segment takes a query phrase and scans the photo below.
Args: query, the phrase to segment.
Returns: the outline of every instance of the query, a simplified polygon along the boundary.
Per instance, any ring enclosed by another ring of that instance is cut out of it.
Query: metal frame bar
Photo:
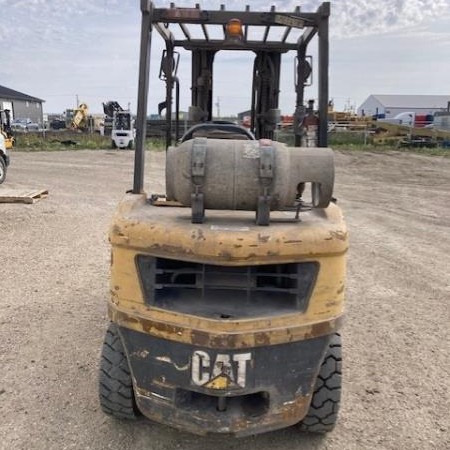
[[[139,194],[143,192],[145,156],[146,121],[149,84],[149,70],[151,49],[152,27],[152,18],[153,6],[150,0],[141,0],[141,10],[142,14],[141,29],[140,56],[138,94],[137,105],[136,136],[136,145],[134,167],[134,180],[132,193]]]
[[[269,12],[229,11],[224,9],[218,10],[202,10],[198,8],[154,8],[154,22],[169,23],[184,23],[199,24],[204,23],[210,25],[226,25],[230,19],[239,19],[244,23],[250,26],[291,26],[297,28],[302,28],[305,26],[319,26],[320,17],[317,13],[287,12],[281,12],[273,11]]]
[[[149,84],[149,71],[153,26],[166,42],[166,47],[183,47],[189,50],[247,50],[285,53],[291,50],[296,50],[299,56],[306,55],[306,48],[315,35],[318,34],[319,60],[318,90],[319,94],[319,135],[318,144],[321,148],[327,146],[328,81],[329,62],[329,26],[330,2],[323,2],[315,13],[303,13],[298,6],[294,12],[277,12],[273,6],[270,12],[262,12],[250,11],[250,5],[245,6],[245,11],[227,11],[224,4],[218,11],[202,10],[198,4],[193,8],[176,8],[172,2],[169,8],[154,8],[152,0],[141,0],[140,5],[142,14],[141,29],[139,76],[136,130],[136,149],[135,153],[133,194],[143,193],[145,153],[146,121]],[[240,19],[244,25],[244,40],[230,43],[225,40],[210,40],[206,25],[221,25],[224,31],[229,19]],[[264,39],[260,41],[247,41],[249,26],[265,27]],[[192,39],[186,24],[201,24],[205,40]],[[266,41],[271,27],[284,27],[284,33],[281,41]],[[296,43],[286,42],[292,28],[305,30]],[[186,39],[177,41],[170,29],[169,24],[178,24]],[[303,103],[303,86],[297,89],[296,106],[301,106],[299,102]]]
[[[318,30],[319,39],[318,48],[319,52],[318,59],[319,74],[318,75],[319,86],[318,90],[319,94],[318,102],[319,118],[319,126],[318,147],[327,147],[328,141],[328,116],[329,66],[329,27],[330,3],[323,3],[320,8],[321,18]]]
[[[185,25],[185,24],[180,23],[179,25],[185,36],[187,40],[190,40],[191,38],[190,32],[189,31]]]
[[[295,43],[287,43],[283,44],[280,42],[246,41],[237,41],[211,40],[208,42],[198,39],[192,39],[188,41],[182,40],[174,40],[174,47],[181,47],[187,50],[197,49],[214,50],[231,50],[254,51],[263,50],[267,49],[269,51],[278,51],[282,53],[285,53],[291,50],[296,50],[299,46]]]

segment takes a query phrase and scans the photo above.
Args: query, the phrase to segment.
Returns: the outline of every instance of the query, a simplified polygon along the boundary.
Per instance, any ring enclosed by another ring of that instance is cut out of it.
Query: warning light
[[[242,39],[243,35],[242,24],[240,20],[235,18],[236,19],[230,19],[227,25],[226,26],[226,30],[227,38],[236,39]]]

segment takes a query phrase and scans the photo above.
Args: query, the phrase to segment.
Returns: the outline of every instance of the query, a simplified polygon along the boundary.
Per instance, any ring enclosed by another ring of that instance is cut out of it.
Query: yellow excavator
[[[82,130],[86,129],[88,124],[88,114],[89,110],[87,104],[83,103],[81,103],[77,108],[73,110],[73,115],[71,123],[71,126],[73,129]]]

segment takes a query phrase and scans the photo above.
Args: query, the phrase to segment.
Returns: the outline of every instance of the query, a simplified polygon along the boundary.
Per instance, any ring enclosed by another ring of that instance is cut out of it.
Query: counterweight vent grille
[[[225,319],[285,314],[291,312],[297,312],[305,310],[317,276],[319,264],[315,262],[244,266],[219,266],[138,255],[137,264],[146,301],[149,305],[190,314],[208,317],[217,317]]]

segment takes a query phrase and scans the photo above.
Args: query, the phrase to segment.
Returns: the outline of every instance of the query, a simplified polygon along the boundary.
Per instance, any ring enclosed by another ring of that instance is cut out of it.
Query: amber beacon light
[[[227,35],[228,38],[235,39],[242,39],[243,33],[242,28],[242,24],[240,20],[235,18],[236,19],[230,19],[226,27]]]

